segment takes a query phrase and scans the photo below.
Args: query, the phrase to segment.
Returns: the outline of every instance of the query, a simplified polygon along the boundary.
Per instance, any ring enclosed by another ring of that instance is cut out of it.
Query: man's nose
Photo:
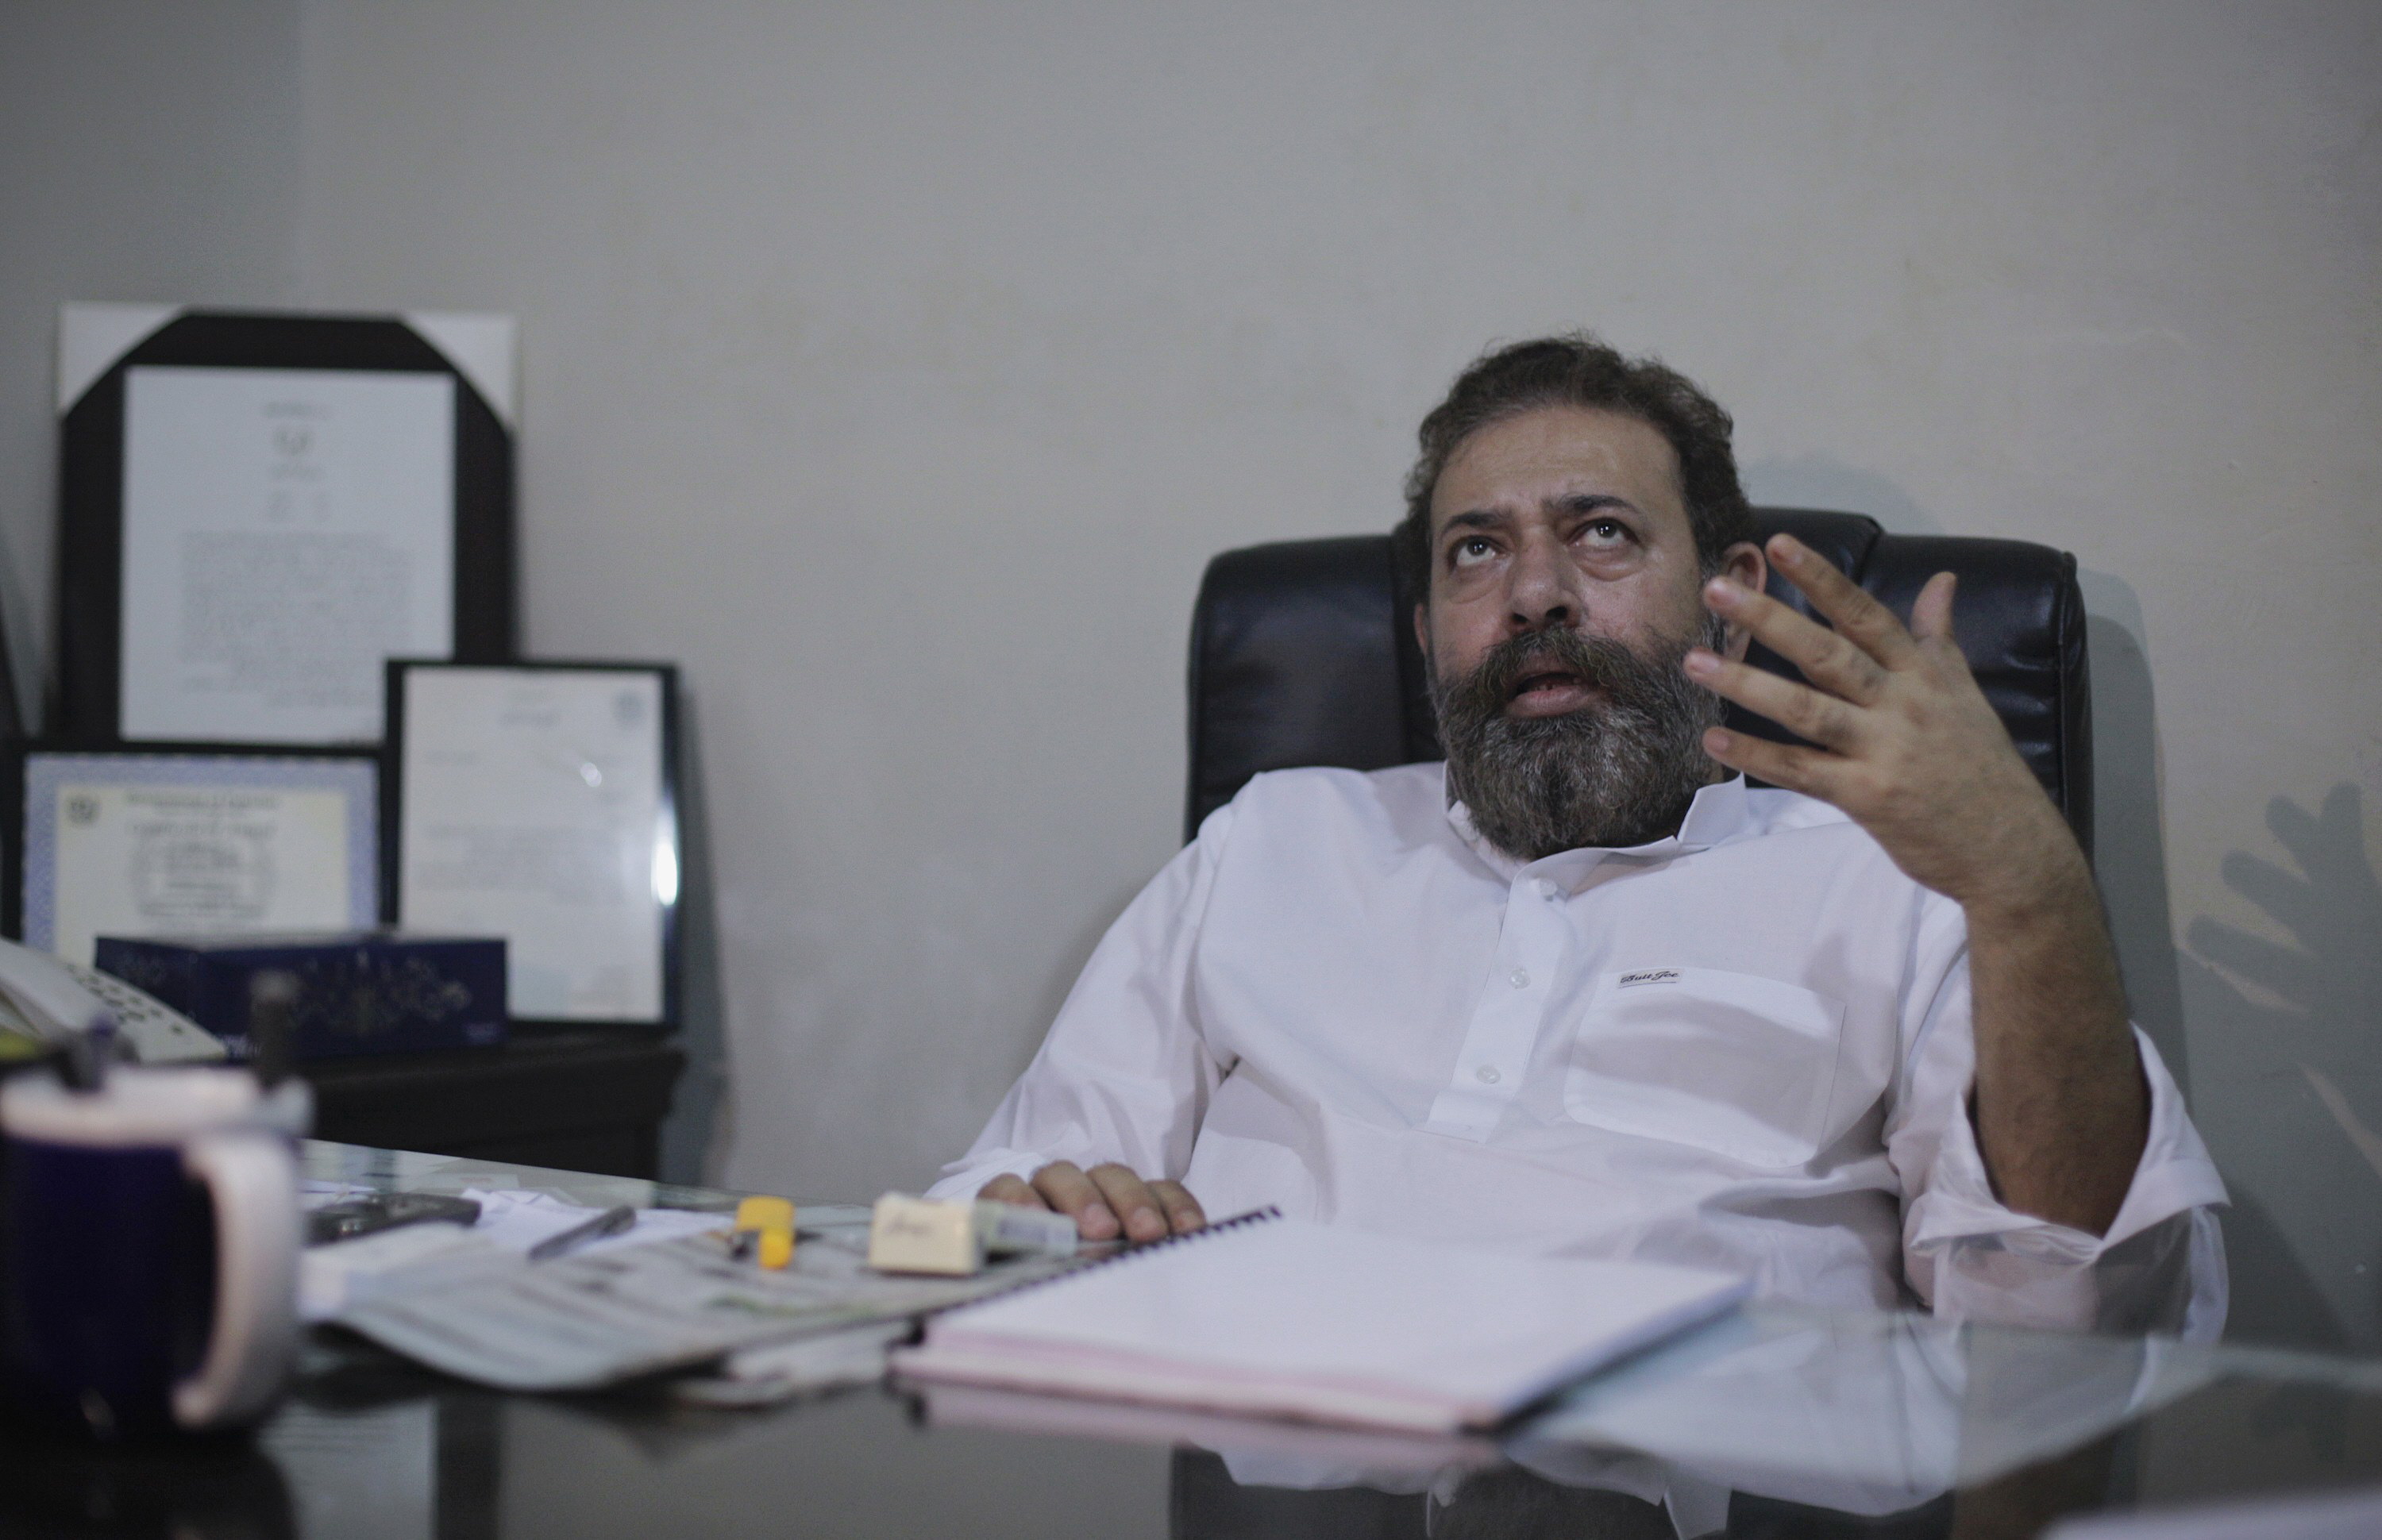
[[[1520,634],[1557,625],[1577,626],[1585,619],[1583,597],[1578,587],[1578,572],[1560,543],[1547,536],[1525,539],[1509,567],[1507,594],[1509,632]]]

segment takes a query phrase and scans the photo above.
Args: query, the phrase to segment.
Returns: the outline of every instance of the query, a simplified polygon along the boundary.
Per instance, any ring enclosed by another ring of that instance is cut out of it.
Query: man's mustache
[[[1528,679],[1550,674],[1568,677],[1603,695],[1609,703],[1626,698],[1655,666],[1617,641],[1559,626],[1519,634],[1494,644],[1467,676],[1451,682],[1451,691],[1480,715],[1500,715]]]

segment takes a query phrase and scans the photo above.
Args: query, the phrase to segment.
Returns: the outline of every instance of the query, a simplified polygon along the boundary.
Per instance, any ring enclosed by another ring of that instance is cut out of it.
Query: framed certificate
[[[384,663],[394,655],[501,661],[514,639],[510,321],[485,316],[343,317],[182,312],[153,307],[74,305],[61,314],[61,604],[53,737],[82,742],[200,740],[286,746],[376,742],[385,725]]]
[[[256,753],[211,745],[92,751],[32,745],[17,749],[7,765],[18,811],[18,837],[7,843],[4,928],[28,945],[89,966],[96,937],[357,929],[379,919],[379,764],[374,756],[350,753]]]
[[[416,931],[502,935],[508,940],[509,996],[515,1022],[671,1026],[678,1021],[679,827],[677,814],[675,669],[664,664],[540,663],[493,666],[399,660],[388,665],[388,909],[399,924]]]

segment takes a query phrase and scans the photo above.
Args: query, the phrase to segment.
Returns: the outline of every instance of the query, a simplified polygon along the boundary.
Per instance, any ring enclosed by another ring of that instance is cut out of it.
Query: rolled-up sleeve
[[[1940,1317],[2073,1330],[2174,1332],[2194,1340],[2213,1340],[2222,1328],[2227,1302],[2225,1258],[2215,1207],[2227,1201],[2223,1185],[2159,1053],[2137,1027],[2133,1031],[2150,1098],[2149,1131],[2130,1185],[2108,1232],[2100,1236],[2009,1209],[1995,1194],[1970,1116],[1975,1050],[1965,945],[1955,907],[1931,897],[1931,911],[1921,923],[1920,963],[1905,1030],[1909,1051],[1902,1085],[1885,1131],[1888,1155],[1903,1181],[1903,1256],[1909,1283]]]
[[[1182,1178],[1208,1101],[1224,1071],[1201,1037],[1190,984],[1200,922],[1234,816],[1230,805],[1209,815],[1196,840],[1165,866],[1108,930],[1071,991],[1034,1059],[1008,1093],[968,1153],[945,1167],[929,1197],[966,1197],[1001,1174],[1025,1176],[1059,1159],[1083,1166],[1116,1161],[1147,1177]]]

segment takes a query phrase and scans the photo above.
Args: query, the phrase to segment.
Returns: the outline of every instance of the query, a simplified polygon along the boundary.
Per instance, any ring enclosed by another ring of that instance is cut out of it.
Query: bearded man
[[[2216,1175],[2153,1046],[2130,1025],[2087,861],[1971,678],[1953,638],[1950,573],[1922,590],[1909,627],[1789,537],[1757,546],[1730,449],[1730,418],[1683,376],[1578,335],[1513,345],[1475,361],[1425,421],[1394,547],[1424,597],[1415,611],[1447,761],[1370,773],[1303,769],[1257,776],[1135,900],[1098,947],[1039,1051],[974,1146],[931,1191],[1054,1207],[1090,1239],[1150,1239],[1262,1204],[1316,1220],[1531,1252],[1713,1265],[1752,1275],[1760,1295],[1840,1307],[1926,1302],[1941,1315],[2215,1336],[2226,1304]],[[1786,724],[1810,745],[1781,746],[1721,728],[1724,699]],[[1834,626],[1821,627],[1762,593],[1774,564]],[[1755,637],[1801,669],[1799,684],[1742,663]]]

